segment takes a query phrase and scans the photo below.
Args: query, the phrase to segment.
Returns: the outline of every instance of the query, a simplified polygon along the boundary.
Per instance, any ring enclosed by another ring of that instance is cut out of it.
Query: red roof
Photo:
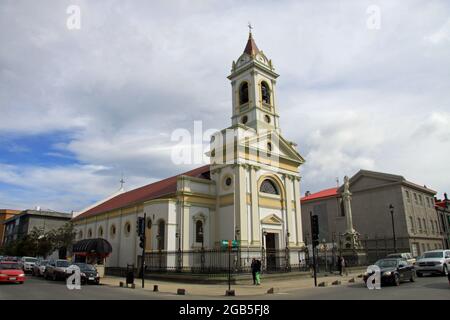
[[[309,195],[302,198],[301,199],[302,202],[325,198],[332,197],[334,197],[338,195],[338,188],[329,188],[331,189],[326,189]]]
[[[148,185],[123,193],[116,196],[90,209],[76,217],[72,220],[76,220],[93,216],[102,213],[121,208],[137,203],[154,199],[176,192],[177,184],[177,178],[182,175],[200,178],[209,179],[209,173],[210,169],[208,165],[194,169],[185,173],[174,176]]]
[[[435,204],[436,207],[447,208],[447,202],[449,201],[443,200],[439,201],[436,201]]]
[[[246,53],[251,56],[253,56],[260,52],[253,38],[251,33],[250,32],[248,41],[244,50],[244,53]]]

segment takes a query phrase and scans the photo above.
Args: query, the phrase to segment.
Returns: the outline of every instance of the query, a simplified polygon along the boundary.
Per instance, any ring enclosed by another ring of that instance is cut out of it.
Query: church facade
[[[253,255],[263,259],[264,253],[285,250],[293,264],[298,264],[304,248],[300,200],[300,167],[305,161],[298,152],[294,143],[287,140],[281,135],[276,94],[277,77],[272,62],[258,48],[250,32],[244,52],[232,65],[231,73],[228,77],[231,83],[232,95],[232,120],[230,126],[212,136],[209,154],[210,161],[208,165],[126,192],[119,193],[85,210],[73,218],[78,240],[89,238],[104,238],[112,244],[113,252],[106,262],[106,267],[125,267],[129,264],[137,264],[142,251],[136,231],[137,218],[146,215],[146,237],[145,250],[147,254],[212,250],[219,250],[223,240],[238,240],[241,262],[248,265]],[[175,261],[172,255],[167,254],[163,264],[168,267],[181,262],[185,267],[195,262],[186,257],[184,261]]]

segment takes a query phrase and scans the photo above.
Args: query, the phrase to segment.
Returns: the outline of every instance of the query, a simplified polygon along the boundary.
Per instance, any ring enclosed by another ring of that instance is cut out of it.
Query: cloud
[[[175,166],[170,160],[171,149],[175,143],[169,138],[175,129],[184,128],[192,132],[194,120],[202,120],[204,129],[228,127],[231,122],[231,89],[227,79],[232,61],[238,58],[245,45],[247,21],[251,19],[257,44],[273,62],[279,75],[276,96],[282,132],[289,139],[298,143],[300,153],[308,160],[302,171],[302,189],[314,191],[335,185],[335,177],[351,175],[361,168],[403,174],[408,178],[443,192],[450,188],[442,173],[450,153],[448,146],[448,126],[450,106],[449,71],[450,44],[448,40],[448,20],[450,5],[447,1],[410,1],[406,10],[403,1],[332,1],[319,4],[315,1],[286,1],[282,3],[265,1],[231,2],[208,1],[111,1],[107,2],[79,1],[42,1],[35,3],[24,1],[3,1],[0,7],[0,37],[3,43],[0,55],[0,135],[2,144],[14,146],[8,138],[66,133],[68,137],[43,150],[41,157],[71,158],[67,163],[17,163],[9,152],[0,155],[0,182],[6,186],[1,189],[0,199],[14,198],[19,203],[77,210],[115,191],[123,171],[129,188],[185,171],[188,166]],[[74,4],[81,7],[81,29],[72,31],[66,28],[67,6]],[[381,13],[381,29],[367,29],[367,6],[377,4]],[[18,144],[8,152],[24,150],[28,146]]]

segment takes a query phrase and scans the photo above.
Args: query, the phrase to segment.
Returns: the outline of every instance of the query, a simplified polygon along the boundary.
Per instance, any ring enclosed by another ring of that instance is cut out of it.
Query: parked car
[[[416,265],[416,271],[418,276],[420,277],[426,274],[441,274],[447,276],[449,272],[450,266],[450,250],[434,250],[432,251],[427,251],[417,260]]]
[[[65,279],[66,277],[66,270],[68,266],[69,268],[69,263],[67,260],[59,259],[57,260],[50,260],[46,266],[44,273],[44,278],[47,279],[51,279],[55,281],[61,279]]]
[[[402,281],[409,281],[414,282],[416,277],[414,266],[403,259],[397,258],[386,258],[378,260],[375,264],[380,268],[381,274],[381,284],[391,284],[397,286],[399,286]],[[363,278],[365,283],[367,283],[367,280],[371,274],[366,273]]]
[[[32,271],[32,275],[35,276],[43,276],[45,271],[48,260],[40,260],[33,266]]]
[[[85,284],[88,283],[93,283],[98,285],[100,282],[100,278],[98,273],[96,269],[93,265],[84,263],[76,263],[72,264],[75,265],[80,268],[81,276],[81,283]]]
[[[32,271],[33,267],[38,260],[37,258],[33,257],[22,257],[21,262],[22,260],[23,269],[25,273],[29,272],[30,274]]]
[[[412,255],[411,253],[407,252],[405,253],[394,253],[387,255],[387,258],[398,258],[406,260],[409,264],[415,265],[416,261],[416,260]]]
[[[11,261],[3,260],[0,263],[0,282],[18,283],[22,284],[25,280],[25,275],[21,265],[15,261]]]

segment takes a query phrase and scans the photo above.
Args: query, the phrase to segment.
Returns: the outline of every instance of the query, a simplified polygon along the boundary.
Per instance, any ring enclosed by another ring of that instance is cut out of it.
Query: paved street
[[[359,278],[358,283],[320,288],[307,288],[282,290],[275,294],[264,294],[239,296],[239,290],[237,290],[238,296],[233,299],[259,300],[264,299],[298,299],[304,300],[317,299],[340,299],[344,300],[361,299],[371,300],[382,299],[411,299],[450,300],[450,287],[445,277],[428,277],[419,279],[414,283],[402,283],[400,287],[384,287],[380,290],[370,290],[366,289]],[[194,295],[178,296],[173,292],[163,292],[155,293],[148,290],[121,288],[109,285],[93,286],[95,285],[82,286],[82,290],[68,290],[64,282],[57,282],[47,281],[41,278],[30,277],[24,285],[0,284],[0,300],[11,299],[65,299],[69,300],[88,299],[96,299],[117,300],[134,299],[138,300],[147,299],[155,300],[160,299],[168,300],[173,299],[193,299],[197,300],[214,299],[232,299],[222,296],[212,296]],[[226,289],[224,285],[223,292]]]

